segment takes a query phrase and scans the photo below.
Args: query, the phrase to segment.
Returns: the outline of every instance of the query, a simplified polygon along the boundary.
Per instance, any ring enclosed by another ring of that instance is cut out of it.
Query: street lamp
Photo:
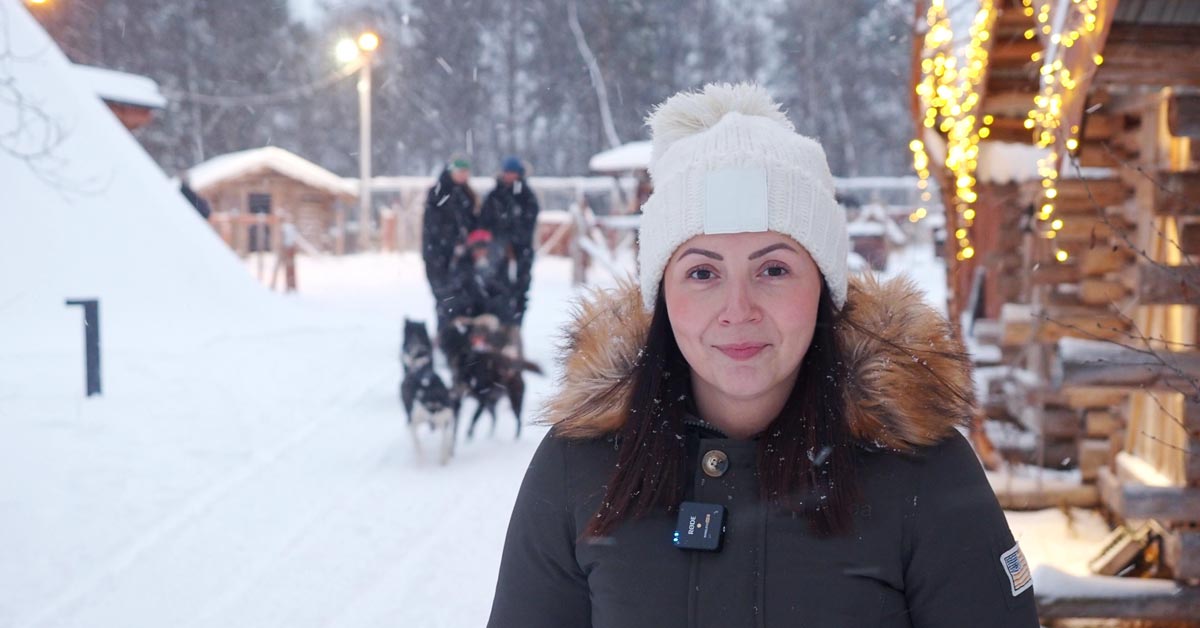
[[[359,61],[359,79],[357,85],[359,96],[360,142],[359,213],[358,249],[365,252],[370,242],[371,220],[371,189],[370,185],[371,171],[371,68],[374,54],[380,43],[380,38],[374,32],[364,31],[356,39],[344,38],[335,46],[335,55],[339,62],[346,64]]]

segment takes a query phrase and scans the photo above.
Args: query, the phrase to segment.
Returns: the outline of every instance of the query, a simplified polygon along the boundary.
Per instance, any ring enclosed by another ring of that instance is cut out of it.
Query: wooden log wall
[[[1059,346],[1061,386],[1085,386],[1129,393],[1121,418],[1106,410],[1085,411],[1081,458],[1101,458],[1101,438],[1107,434],[1110,448],[1096,474],[1103,504],[1118,520],[1155,520],[1162,529],[1163,560],[1178,581],[1200,581],[1200,352],[1197,347],[1197,308],[1200,298],[1200,176],[1169,130],[1189,128],[1190,97],[1182,102],[1165,89],[1151,96],[1128,97],[1114,102],[1108,116],[1121,124],[1102,123],[1109,140],[1102,146],[1110,157],[1116,155],[1115,182],[1088,197],[1111,199],[1117,184],[1132,190],[1132,197],[1119,207],[1110,206],[1096,240],[1107,239],[1108,252],[1090,254],[1086,273],[1081,262],[1076,269],[1079,301],[1086,306],[1114,296],[1121,316],[1131,322],[1130,332],[1120,343],[1078,340],[1065,335]],[[1087,211],[1076,189],[1064,194],[1064,212]],[[1110,149],[1120,142],[1121,152]]]

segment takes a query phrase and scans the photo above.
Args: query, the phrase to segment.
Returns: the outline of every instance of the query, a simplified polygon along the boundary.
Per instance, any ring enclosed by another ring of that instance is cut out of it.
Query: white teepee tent
[[[105,356],[176,349],[267,325],[284,309],[252,281],[237,260],[96,95],[73,74],[70,62],[19,0],[0,0],[0,171],[0,375],[0,397],[6,388],[37,384],[70,372],[65,388],[79,391],[83,333],[80,309],[64,305],[68,298],[99,298],[101,339]]]

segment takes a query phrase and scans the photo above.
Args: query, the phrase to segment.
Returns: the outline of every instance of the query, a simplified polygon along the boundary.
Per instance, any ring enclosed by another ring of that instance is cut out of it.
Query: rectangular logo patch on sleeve
[[[1017,543],[1012,548],[1001,555],[1000,560],[1010,583],[1011,593],[1014,598],[1032,587],[1032,579],[1027,562]]]

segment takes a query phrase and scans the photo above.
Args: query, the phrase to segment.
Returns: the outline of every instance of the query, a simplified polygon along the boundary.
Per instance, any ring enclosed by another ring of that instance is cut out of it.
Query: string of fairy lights
[[[1078,79],[1063,62],[1064,51],[1075,46],[1080,40],[1091,41],[1086,35],[1098,29],[1098,0],[1073,0],[1067,5],[1069,13],[1062,18],[1060,31],[1055,32],[1051,25],[1050,3],[1043,4],[1035,11],[1032,0],[1022,0],[1026,17],[1035,17],[1036,27],[1025,31],[1024,36],[1030,40],[1037,36],[1037,30],[1049,38],[1048,54],[1038,51],[1031,54],[1031,61],[1042,63],[1040,70],[1040,88],[1023,126],[1032,132],[1037,146],[1054,148],[1057,140],[1061,138],[1067,151],[1074,152],[1079,148],[1079,125],[1073,125],[1063,131],[1064,98],[1078,86]],[[1061,168],[1059,150],[1050,150],[1037,164],[1043,188],[1038,217],[1041,223],[1041,234],[1047,239],[1054,240],[1065,225],[1061,216],[1054,216],[1058,192],[1058,179]],[[1090,62],[1081,72],[1090,72],[1103,63],[1103,56],[1092,50]],[[1055,259],[1065,263],[1070,257],[1066,250],[1056,246],[1054,250]]]
[[[979,115],[981,84],[988,59],[988,44],[996,18],[995,6],[991,0],[982,0],[970,26],[968,43],[957,46],[944,0],[932,0],[926,15],[927,30],[924,39],[921,66],[921,81],[915,88],[925,108],[923,124],[927,129],[936,129],[946,136],[945,168],[953,177],[954,188],[953,208],[959,218],[954,236],[957,245],[956,258],[960,261],[974,257],[975,251],[971,241],[971,229],[976,216],[975,204],[977,200],[975,172],[978,166],[979,141],[990,136],[991,115]],[[1051,26],[1051,2],[1042,2],[1035,11],[1034,0],[1022,0],[1025,15],[1035,18],[1036,27],[1024,32],[1026,40],[1036,38],[1039,32],[1050,39],[1049,56],[1040,51],[1032,53],[1032,62],[1041,62],[1039,91],[1024,124],[1040,148],[1053,147],[1057,138],[1063,135],[1064,99],[1077,85],[1077,79],[1063,63],[1061,51],[1074,46],[1098,28],[1098,0],[1071,0],[1058,32]],[[1052,150],[1037,165],[1043,188],[1039,217],[1044,238],[1054,239],[1063,227],[1063,219],[1054,215],[1060,165],[1057,151]],[[909,144],[923,202],[929,202],[930,157],[922,140],[915,139]],[[1066,131],[1064,144],[1069,152],[1079,147],[1077,124]],[[929,211],[922,205],[909,216],[915,222],[925,217]],[[1066,262],[1070,256],[1063,248],[1055,247],[1055,259]],[[1101,55],[1092,53],[1090,71],[1104,62]]]
[[[944,165],[952,175],[955,189],[953,207],[959,218],[954,236],[957,245],[956,260],[971,259],[976,254],[969,235],[977,213],[973,205],[977,201],[975,172],[978,165],[979,141],[989,135],[988,122],[977,114],[981,103],[980,89],[988,59],[987,45],[995,18],[992,0],[983,0],[971,23],[968,43],[959,56],[944,0],[932,0],[926,15],[928,29],[925,36],[921,67],[923,80],[915,88],[926,107],[923,124],[926,128],[935,129],[946,135],[946,152]],[[918,139],[910,143],[922,191],[928,191],[929,159],[923,143]],[[921,207],[909,219],[920,220],[925,208]]]

